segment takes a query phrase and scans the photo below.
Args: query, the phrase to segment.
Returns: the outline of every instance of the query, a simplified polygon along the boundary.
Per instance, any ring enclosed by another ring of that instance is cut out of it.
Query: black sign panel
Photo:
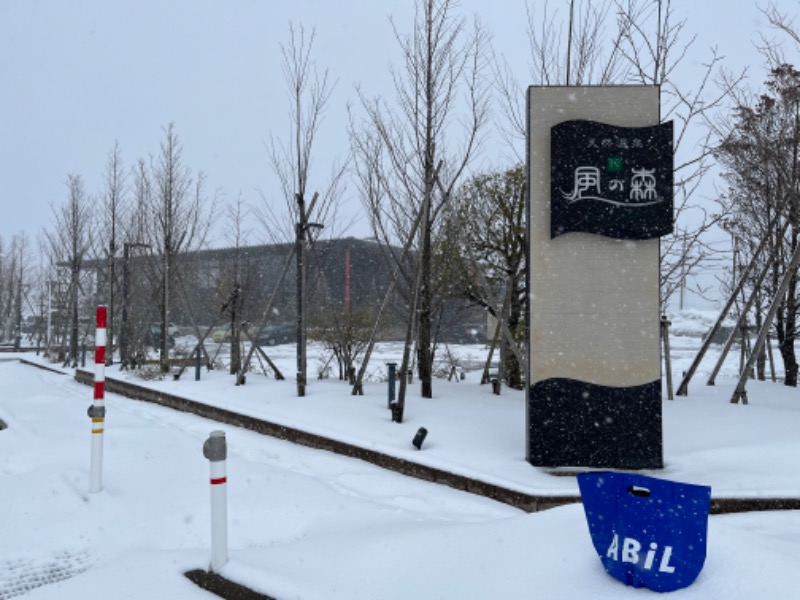
[[[673,123],[669,122],[654,126],[637,128],[619,127],[593,121],[572,120],[556,124],[551,130],[551,238],[570,232],[587,232],[620,239],[643,240],[662,236],[673,232]]]

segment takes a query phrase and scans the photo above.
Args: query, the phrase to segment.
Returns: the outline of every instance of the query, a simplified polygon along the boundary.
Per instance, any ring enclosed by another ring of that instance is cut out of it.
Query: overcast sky
[[[0,234],[7,243],[12,235],[24,229],[34,244],[41,229],[52,223],[51,205],[65,202],[67,174],[81,174],[90,195],[99,192],[109,150],[118,141],[127,169],[138,159],[157,152],[166,125],[172,122],[183,144],[186,166],[207,173],[209,195],[219,189],[229,200],[240,194],[246,202],[259,202],[259,189],[269,201],[280,201],[265,147],[271,136],[286,137],[287,101],[281,67],[280,44],[287,42],[289,21],[317,30],[314,60],[338,81],[323,125],[314,173],[323,181],[332,159],[347,152],[347,104],[354,102],[357,84],[370,95],[393,96],[386,68],[399,57],[388,18],[391,14],[402,31],[411,29],[413,0],[295,0],[291,2],[243,0],[0,0]],[[759,32],[772,36],[755,0],[673,0],[677,15],[688,19],[685,41],[694,33],[699,36],[683,65],[682,78],[698,73],[715,45],[733,70],[750,64],[752,85],[763,80],[763,62],[755,47]],[[520,81],[526,81],[528,72],[525,0],[462,0],[460,10],[466,15],[477,14],[492,35],[495,51],[509,59]],[[502,162],[503,150],[489,143],[481,163],[495,166]],[[350,210],[360,211],[360,204],[350,186]],[[781,7],[796,12],[796,0],[780,0]],[[368,235],[365,224],[352,231],[353,235]],[[265,241],[255,227],[252,243]],[[566,1],[551,0],[550,6],[565,5]],[[542,0],[528,0],[539,7]]]

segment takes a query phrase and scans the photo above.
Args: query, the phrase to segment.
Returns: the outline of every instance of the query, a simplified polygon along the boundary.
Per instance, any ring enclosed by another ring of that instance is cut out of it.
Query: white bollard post
[[[211,571],[215,572],[222,568],[228,561],[227,522],[227,491],[226,462],[227,452],[225,432],[220,430],[211,431],[209,438],[203,444],[203,454],[210,462],[211,506]]]
[[[86,412],[92,421],[92,435],[90,469],[90,482],[89,493],[99,492],[102,488],[103,439],[105,410],[104,400],[105,366],[106,342],[107,306],[101,305],[96,308],[95,361],[95,367],[93,403]]]

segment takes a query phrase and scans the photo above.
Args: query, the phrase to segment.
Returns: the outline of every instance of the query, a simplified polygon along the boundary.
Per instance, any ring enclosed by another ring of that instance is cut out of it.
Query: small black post
[[[500,379],[496,377],[491,380],[492,386],[493,394],[498,395],[502,394],[501,393],[501,386],[502,384]]]
[[[415,436],[412,443],[417,449],[417,450],[421,450],[422,445],[428,433],[426,427],[420,427]]]
[[[387,407],[391,409],[391,406],[395,399],[395,392],[396,370],[397,363],[393,362],[387,363],[388,371],[388,400]]]
[[[670,352],[669,333],[669,327],[671,324],[666,315],[662,315],[661,320],[661,336],[663,344],[665,366],[667,381],[668,400],[673,400],[674,398],[672,380],[672,369]]]
[[[81,358],[81,367],[85,369],[86,363],[86,353],[87,349],[85,341],[82,345]]]
[[[201,365],[201,350],[199,346],[197,346],[195,354],[195,381],[200,381]]]

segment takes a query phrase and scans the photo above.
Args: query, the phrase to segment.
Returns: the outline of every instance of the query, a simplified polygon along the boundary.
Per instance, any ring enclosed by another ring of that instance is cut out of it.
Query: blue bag
[[[681,483],[634,474],[604,471],[581,474],[577,476],[583,504],[593,544],[606,570],[610,575],[629,586],[644,587],[660,592],[672,591],[689,586],[696,579],[703,567],[706,555],[707,530],[711,491],[710,487]]]

